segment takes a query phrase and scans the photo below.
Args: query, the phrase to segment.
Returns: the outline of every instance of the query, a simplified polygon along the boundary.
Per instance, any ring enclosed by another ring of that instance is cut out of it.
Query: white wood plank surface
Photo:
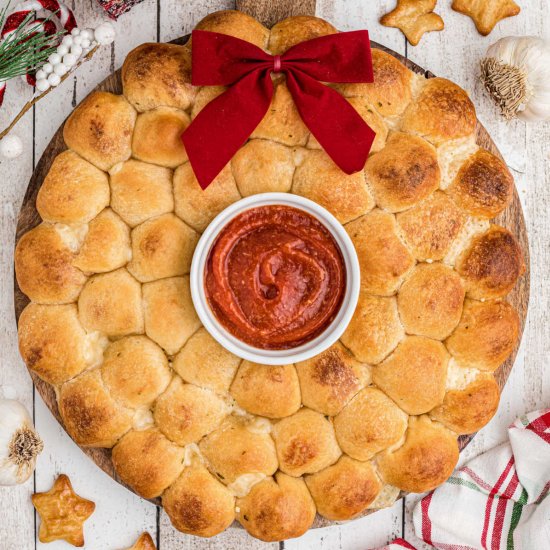
[[[0,323],[0,392],[10,396],[14,394],[32,411],[46,447],[39,460],[35,477],[24,485],[14,488],[0,488],[0,550],[69,549],[66,543],[39,544],[35,536],[35,515],[29,497],[35,490],[47,490],[59,472],[69,474],[78,493],[97,502],[97,510],[86,525],[86,548],[92,550],[115,550],[128,547],[142,531],[148,530],[163,550],[253,550],[283,548],[290,550],[368,550],[403,535],[418,548],[429,548],[415,538],[410,521],[410,513],[418,499],[410,497],[387,510],[348,524],[310,531],[301,538],[281,544],[265,544],[250,538],[241,529],[232,529],[209,541],[183,535],[172,528],[166,515],[120,486],[99,470],[78,448],[56,422],[33,389],[27,371],[18,354],[16,329],[13,311],[13,244],[17,213],[32,170],[55,130],[74,107],[95,85],[121,64],[127,52],[143,41],[170,40],[190,31],[199,19],[211,11],[231,7],[234,2],[227,0],[146,0],[116,22],[118,38],[111,48],[106,48],[24,117],[14,131],[25,142],[25,153],[15,161],[0,161],[1,220]],[[444,32],[427,34],[416,49],[408,46],[398,30],[385,28],[378,23],[379,16],[394,7],[394,0],[317,0],[317,13],[343,30],[369,28],[372,39],[385,44],[439,75],[451,78],[470,92],[482,120],[500,148],[515,176],[527,219],[531,250],[531,305],[521,350],[503,395],[499,411],[491,423],[481,431],[461,457],[462,462],[506,438],[506,427],[520,413],[550,404],[550,379],[546,365],[550,352],[550,275],[550,124],[527,125],[520,122],[507,124],[500,118],[478,82],[477,62],[488,46],[501,36],[529,34],[550,37],[547,0],[519,0],[523,10],[520,16],[503,21],[488,38],[478,35],[470,19],[450,10],[450,0],[440,1],[437,9],[447,25]],[[32,93],[27,86],[18,81],[9,83],[5,104],[0,111],[0,123],[3,127]],[[93,26],[105,18],[94,0],[78,0],[73,6],[80,24]]]

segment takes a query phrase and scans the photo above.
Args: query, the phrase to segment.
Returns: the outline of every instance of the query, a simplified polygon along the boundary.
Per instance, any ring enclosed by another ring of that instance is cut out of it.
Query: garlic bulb
[[[517,117],[530,121],[541,120],[550,120],[550,43],[538,37],[527,36],[525,37],[508,37],[500,39],[488,49],[486,56],[481,62],[481,78],[487,90],[499,106],[504,117],[510,119]]]
[[[0,485],[13,485],[25,482],[30,477],[34,470],[37,457],[43,449],[43,442],[34,429],[31,419],[25,407],[16,400],[0,399]]]

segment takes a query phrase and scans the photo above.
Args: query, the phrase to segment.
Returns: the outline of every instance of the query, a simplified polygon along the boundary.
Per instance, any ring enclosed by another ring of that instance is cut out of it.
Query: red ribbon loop
[[[325,36],[299,43],[280,56],[272,56],[251,43],[223,34],[197,30],[192,32],[192,84],[197,86],[212,85],[230,86],[227,90],[204,107],[181,136],[199,185],[204,189],[209,185],[253,132],[269,109],[274,90],[270,72],[285,72],[287,86],[303,121],[327,153],[344,172],[350,174],[363,169],[376,134],[345,99],[338,92],[320,82],[373,82],[372,63],[368,31],[354,31]]]

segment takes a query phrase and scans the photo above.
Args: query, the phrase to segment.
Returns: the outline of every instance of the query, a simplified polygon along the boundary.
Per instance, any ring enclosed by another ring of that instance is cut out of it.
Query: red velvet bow
[[[274,90],[270,72],[285,72],[287,85],[302,119],[321,145],[339,167],[348,174],[363,169],[375,136],[374,132],[347,101],[336,91],[320,82],[373,82],[371,53],[368,31],[354,31],[320,37],[297,44],[282,55],[272,56],[251,43],[223,34],[197,30],[192,32],[192,85],[217,85],[230,86],[225,92],[206,105],[181,136],[198,182],[204,190],[244,143],[263,118],[271,103]]]

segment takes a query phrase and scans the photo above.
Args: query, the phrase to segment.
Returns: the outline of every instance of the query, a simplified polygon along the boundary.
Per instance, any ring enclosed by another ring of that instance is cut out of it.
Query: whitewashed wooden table
[[[116,550],[130,546],[141,532],[149,531],[161,550],[189,549],[236,550],[240,549],[333,550],[368,550],[402,535],[418,548],[429,548],[414,537],[409,514],[418,498],[409,497],[395,504],[392,508],[344,525],[310,531],[301,538],[283,543],[265,544],[248,537],[242,529],[231,529],[211,541],[185,536],[173,529],[165,513],[129,492],[98,469],[67,436],[35,392],[25,366],[19,356],[13,306],[13,247],[17,214],[29,179],[35,165],[54,132],[81,99],[113,70],[119,67],[130,50],[144,41],[168,41],[189,32],[200,19],[211,11],[233,7],[233,2],[224,0],[147,0],[119,19],[116,25],[118,37],[112,47],[104,49],[23,118],[14,131],[25,143],[25,152],[17,160],[0,162],[1,223],[0,322],[0,390],[9,395],[14,394],[33,412],[36,425],[45,442],[45,449],[39,460],[34,478],[17,488],[0,488],[0,550],[66,549],[71,547],[62,541],[44,545],[37,540],[38,521],[30,500],[32,492],[48,490],[57,474],[68,473],[78,493],[97,502],[96,511],[85,527],[86,548],[90,550]],[[379,16],[394,7],[394,0],[317,0],[317,15],[329,20],[341,30],[368,28],[372,39],[390,47],[440,76],[451,78],[469,91],[476,105],[479,117],[498,145],[515,177],[526,216],[531,248],[531,298],[529,315],[521,349],[503,394],[498,414],[478,435],[462,456],[463,461],[504,440],[507,426],[520,413],[550,404],[550,369],[546,366],[550,356],[550,138],[550,124],[526,125],[520,122],[507,124],[498,115],[479,84],[477,63],[489,44],[506,35],[533,35],[550,37],[548,0],[518,0],[524,11],[518,16],[501,22],[489,37],[479,36],[470,19],[450,10],[451,0],[440,0],[437,9],[444,19],[446,28],[443,32],[427,34],[417,48],[409,47],[400,31],[383,27],[378,23]],[[20,81],[9,84],[5,105],[0,112],[0,126],[4,127],[30,95],[30,89]],[[82,25],[94,26],[105,17],[94,0],[72,0],[77,18]]]

